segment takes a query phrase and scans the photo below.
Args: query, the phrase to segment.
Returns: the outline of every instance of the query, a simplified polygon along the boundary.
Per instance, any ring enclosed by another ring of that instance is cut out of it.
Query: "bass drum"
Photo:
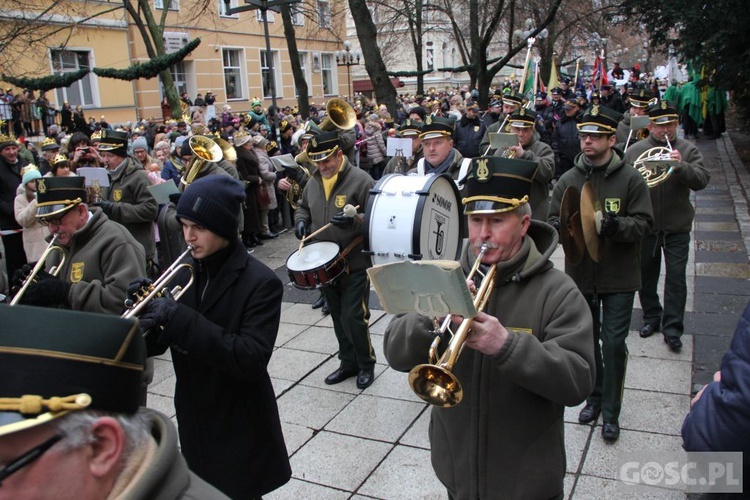
[[[381,178],[370,192],[365,218],[364,252],[370,256],[374,265],[407,260],[457,260],[460,255],[464,226],[457,186],[448,175],[430,175],[422,176],[398,174],[391,174]]]

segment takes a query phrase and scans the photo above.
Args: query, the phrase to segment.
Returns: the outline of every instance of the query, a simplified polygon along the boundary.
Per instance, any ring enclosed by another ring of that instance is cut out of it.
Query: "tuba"
[[[184,174],[181,179],[181,183],[184,189],[196,179],[202,171],[206,163],[211,162],[219,162],[223,157],[223,153],[221,147],[212,139],[202,136],[193,136],[188,139],[190,149],[194,155],[184,167]]]
[[[673,149],[667,135],[664,136],[668,147],[660,146],[653,147],[643,152],[633,163],[633,167],[637,169],[646,182],[648,187],[652,188],[666,181],[674,171],[675,167],[671,155]]]
[[[454,334],[450,329],[451,315],[447,315],[429,349],[429,363],[417,365],[409,372],[408,381],[413,391],[423,400],[433,405],[443,407],[451,407],[461,402],[463,395],[461,384],[452,371],[457,361],[470,330],[474,318],[468,318],[463,320]],[[480,312],[484,309],[493,289],[496,266],[492,265],[484,274],[480,269],[481,260],[489,246],[483,244],[467,278],[472,279],[478,273],[482,278],[482,282],[477,291],[474,298],[475,309]],[[452,334],[449,344],[442,356],[438,360],[437,349],[442,339],[448,331]]]
[[[343,130],[347,130],[353,128],[356,123],[356,113],[350,104],[343,99],[337,98],[333,98],[328,101],[326,105],[326,116],[319,126],[322,129],[330,132],[337,128]]]
[[[29,286],[36,281],[36,277],[43,268],[44,268],[46,261],[51,253],[56,252],[60,252],[60,261],[58,265],[52,268],[49,272],[52,276],[57,276],[65,262],[66,258],[66,253],[62,247],[55,245],[58,235],[55,234],[33,269],[24,280],[20,289],[13,298],[10,303],[11,306],[18,304]]]

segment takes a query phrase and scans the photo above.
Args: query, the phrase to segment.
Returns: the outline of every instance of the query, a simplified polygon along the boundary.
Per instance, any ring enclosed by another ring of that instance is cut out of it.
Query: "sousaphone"
[[[570,186],[565,191],[562,198],[560,210],[560,237],[564,252],[566,261],[572,265],[578,265],[581,261],[586,250],[581,218],[580,207],[581,193],[575,186]]]
[[[600,203],[597,198],[595,190],[591,182],[586,182],[583,186],[581,193],[580,206],[581,221],[584,239],[587,250],[592,260],[597,263],[601,261],[603,246],[603,237],[600,235],[601,223],[603,217]]]

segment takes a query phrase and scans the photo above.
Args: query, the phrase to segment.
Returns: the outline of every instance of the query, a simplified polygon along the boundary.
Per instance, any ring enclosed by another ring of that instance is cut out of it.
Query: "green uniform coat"
[[[537,169],[534,175],[529,199],[529,203],[532,210],[532,218],[536,220],[545,221],[549,207],[549,183],[554,176],[555,170],[555,161],[554,152],[550,146],[540,140],[536,134],[532,135],[531,142],[524,149],[524,153],[519,159],[537,162]],[[502,152],[496,152],[494,156],[502,156]]]

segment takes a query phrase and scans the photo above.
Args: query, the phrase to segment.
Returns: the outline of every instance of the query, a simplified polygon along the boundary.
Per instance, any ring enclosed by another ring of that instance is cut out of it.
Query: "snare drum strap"
[[[343,260],[346,256],[349,253],[357,246],[363,242],[363,237],[364,236],[360,235],[352,241],[340,254],[336,260],[336,262]]]

